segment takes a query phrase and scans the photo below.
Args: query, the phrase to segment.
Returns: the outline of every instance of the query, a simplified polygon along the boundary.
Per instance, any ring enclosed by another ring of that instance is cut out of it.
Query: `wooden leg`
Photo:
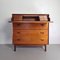
[[[14,51],[16,51],[16,45],[14,45]]]
[[[46,50],[46,44],[45,46],[45,52]]]

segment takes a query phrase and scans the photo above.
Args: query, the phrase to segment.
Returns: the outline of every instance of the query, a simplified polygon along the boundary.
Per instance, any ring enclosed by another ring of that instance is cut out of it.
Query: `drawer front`
[[[13,29],[48,29],[48,23],[42,24],[44,23],[34,24],[30,24],[26,23],[28,24],[24,23],[26,24],[22,23],[13,23]]]
[[[26,39],[28,38],[17,38],[19,37],[13,39],[13,41],[14,44],[48,44],[48,38],[33,38],[35,39],[30,38]]]
[[[48,30],[14,30],[13,32],[13,36],[18,36],[23,37],[21,36],[25,37],[23,36],[29,37],[27,36],[34,37],[39,37],[37,38],[42,37],[48,36]]]

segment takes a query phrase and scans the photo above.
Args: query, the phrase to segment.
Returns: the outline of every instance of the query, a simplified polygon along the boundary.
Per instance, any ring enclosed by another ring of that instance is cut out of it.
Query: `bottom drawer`
[[[31,38],[27,40],[25,37],[25,39],[23,38],[16,38],[14,39],[13,40],[13,44],[48,44],[48,39],[46,38],[32,38],[34,39]]]

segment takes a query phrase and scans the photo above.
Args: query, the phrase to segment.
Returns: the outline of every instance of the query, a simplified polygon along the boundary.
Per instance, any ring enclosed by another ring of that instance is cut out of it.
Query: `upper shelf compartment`
[[[39,18],[39,16],[22,16],[22,21],[40,21]]]
[[[50,21],[49,14],[12,14],[12,21]]]

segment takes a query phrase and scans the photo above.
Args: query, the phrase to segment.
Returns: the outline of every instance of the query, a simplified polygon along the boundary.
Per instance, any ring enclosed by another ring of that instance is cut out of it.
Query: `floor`
[[[40,47],[17,47],[17,49],[15,53],[13,50],[13,45],[7,44],[0,44],[0,60],[60,60],[60,45],[56,44],[57,45],[53,44],[55,45],[51,44],[53,45],[48,45],[47,47],[47,51],[45,53],[44,48],[43,46],[43,49],[40,45]]]

